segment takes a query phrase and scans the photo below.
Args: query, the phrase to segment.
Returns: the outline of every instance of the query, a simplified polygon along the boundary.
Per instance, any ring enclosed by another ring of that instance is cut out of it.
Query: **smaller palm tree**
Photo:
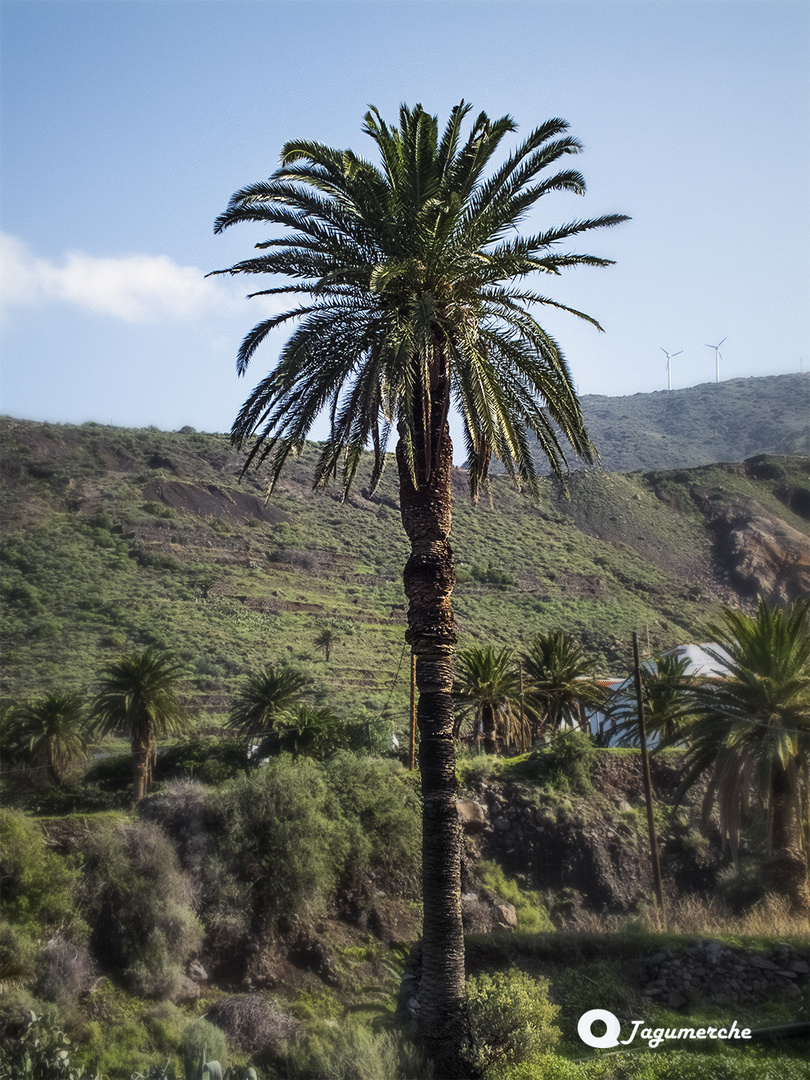
[[[695,709],[694,691],[699,681],[698,677],[686,675],[690,660],[672,653],[655,658],[653,667],[641,665],[641,676],[646,732],[653,742],[665,741],[671,746],[684,738]],[[617,742],[627,746],[640,746],[640,733],[637,703],[633,687],[623,683],[618,701],[609,710],[610,719],[615,723]]]
[[[92,728],[99,735],[123,733],[131,740],[133,758],[133,801],[137,803],[144,798],[149,780],[151,758],[159,738],[188,733],[193,729],[193,724],[178,695],[178,685],[184,674],[183,666],[169,653],[161,653],[149,647],[142,651],[123,656],[105,666],[100,689],[92,709]]]
[[[318,636],[315,641],[315,646],[324,652],[325,659],[327,663],[330,661],[331,651],[337,642],[337,634],[333,628],[329,627],[325,627]]]
[[[521,726],[519,678],[513,663],[513,650],[507,647],[497,651],[490,645],[472,647],[458,653],[454,697],[460,708],[457,714],[455,736],[458,736],[464,713],[473,713],[476,735],[482,734],[485,753],[497,753],[499,735],[501,741],[524,745],[527,734]]]
[[[536,739],[542,729],[555,730],[566,724],[586,725],[586,709],[595,710],[604,704],[605,691],[596,680],[596,667],[594,662],[586,656],[578,642],[563,630],[539,634],[532,639],[522,659],[527,677],[526,696],[534,717]]]
[[[32,768],[45,770],[53,783],[61,787],[74,766],[89,757],[88,721],[83,701],[79,694],[61,691],[47,694],[38,701],[23,704],[14,710],[13,719],[18,731],[17,739],[28,765]]]
[[[269,665],[256,674],[247,677],[240,690],[230,713],[227,726],[245,738],[254,739],[270,732],[281,715],[292,707],[300,704],[302,697],[311,689],[311,681],[306,675],[287,665],[281,664],[275,666]]]
[[[765,809],[771,858],[770,877],[775,888],[787,895],[796,911],[807,913],[810,908],[807,855],[808,790],[810,786],[810,601],[801,601],[788,610],[776,609],[760,598],[755,615],[726,609],[721,620],[710,627],[716,649],[706,649],[726,673],[724,678],[706,681],[695,690],[695,720],[689,725],[683,787],[684,791],[706,772],[711,777],[704,806],[706,814],[716,800],[721,824],[735,857],[739,834],[750,803]]]
[[[316,707],[302,702],[289,707],[278,720],[274,730],[262,745],[261,753],[290,752],[294,758],[301,756],[324,760],[337,751],[348,746],[347,730],[340,719],[326,707]]]

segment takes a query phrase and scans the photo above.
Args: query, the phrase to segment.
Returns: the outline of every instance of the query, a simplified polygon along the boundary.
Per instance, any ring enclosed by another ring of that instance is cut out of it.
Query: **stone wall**
[[[671,1008],[680,1008],[703,998],[720,1005],[757,1003],[769,997],[799,998],[810,977],[809,955],[788,944],[780,944],[770,949],[759,951],[732,947],[717,941],[697,941],[693,946],[683,950],[670,950],[657,953],[642,962],[640,974],[642,995]]]

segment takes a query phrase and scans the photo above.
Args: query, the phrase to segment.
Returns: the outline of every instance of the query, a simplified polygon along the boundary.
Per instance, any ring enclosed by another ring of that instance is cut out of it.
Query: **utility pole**
[[[519,672],[520,684],[519,688],[520,694],[520,720],[521,746],[524,751],[526,750],[525,725],[524,696],[523,665],[522,660],[519,663]]]
[[[416,657],[412,650],[411,655],[410,686],[410,736],[409,767],[412,772],[415,768],[416,721]]]
[[[641,675],[637,632],[633,631],[634,670],[642,761],[643,778],[653,877],[657,906],[666,920],[664,904],[659,857],[653,811],[652,787],[647,748],[645,716],[644,715]]]

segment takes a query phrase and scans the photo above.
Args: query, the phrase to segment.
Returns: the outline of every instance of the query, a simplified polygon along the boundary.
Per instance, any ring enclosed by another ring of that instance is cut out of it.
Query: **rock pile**
[[[809,956],[789,944],[781,944],[761,952],[731,947],[717,941],[700,941],[684,951],[670,950],[656,954],[642,962],[642,994],[671,1008],[680,1008],[702,997],[720,1005],[756,1003],[770,996],[798,997],[810,978]]]

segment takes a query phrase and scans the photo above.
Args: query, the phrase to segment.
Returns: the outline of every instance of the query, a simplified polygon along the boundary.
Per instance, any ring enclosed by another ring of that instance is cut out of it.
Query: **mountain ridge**
[[[763,453],[782,455],[810,455],[810,373],[727,380],[680,389],[615,397],[585,395],[580,398],[586,427],[599,452],[601,467],[608,471],[623,472],[691,468],[725,461],[738,462]]]

